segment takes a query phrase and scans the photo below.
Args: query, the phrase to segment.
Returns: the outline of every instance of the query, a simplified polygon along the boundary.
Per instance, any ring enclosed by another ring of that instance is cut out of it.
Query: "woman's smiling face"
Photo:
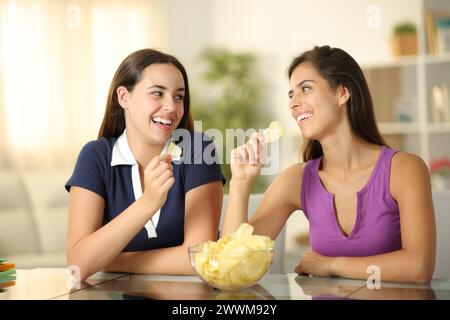
[[[344,108],[340,108],[339,90],[333,89],[326,79],[322,77],[311,63],[300,63],[294,70],[290,78],[289,102],[289,106],[292,115],[300,129],[304,139],[319,140],[325,135],[333,131],[339,122],[342,116],[345,116]]]
[[[121,97],[119,90],[122,90],[123,98],[121,105],[125,110],[125,117],[127,132],[132,132],[133,136],[138,136],[143,142],[151,144],[164,144],[169,138],[180,122],[184,114],[184,107],[183,102],[185,91],[184,80],[181,72],[174,65],[163,63],[149,65],[143,70],[138,83],[136,84],[131,92],[123,92],[124,87],[118,88],[119,101]]]

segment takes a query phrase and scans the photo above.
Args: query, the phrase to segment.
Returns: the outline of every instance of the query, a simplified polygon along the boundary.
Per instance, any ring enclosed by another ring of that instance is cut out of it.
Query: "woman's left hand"
[[[331,264],[334,258],[321,255],[312,251],[310,251],[304,254],[295,270],[296,273],[301,274],[306,274],[323,277],[328,277],[333,275],[331,269]]]

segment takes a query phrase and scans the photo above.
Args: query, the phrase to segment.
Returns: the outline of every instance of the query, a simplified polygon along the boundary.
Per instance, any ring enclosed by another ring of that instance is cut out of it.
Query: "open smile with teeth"
[[[312,113],[308,112],[307,113],[303,113],[299,115],[296,119],[298,122],[301,122],[308,119],[312,117]]]
[[[169,126],[168,127],[172,125],[173,120],[169,119],[167,119],[156,116],[157,117],[153,117],[152,120],[155,123],[160,124],[165,126]]]

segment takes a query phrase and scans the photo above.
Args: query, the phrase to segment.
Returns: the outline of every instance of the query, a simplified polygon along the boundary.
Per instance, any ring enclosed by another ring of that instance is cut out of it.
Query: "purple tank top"
[[[338,224],[334,207],[334,194],[327,191],[320,180],[318,172],[322,157],[308,161],[303,170],[301,197],[303,210],[310,224],[309,236],[312,250],[326,256],[369,256],[402,249],[399,210],[398,205],[391,195],[389,186],[391,161],[396,150],[383,146],[369,181],[357,194],[357,200],[355,224],[351,232],[347,237],[343,234]]]

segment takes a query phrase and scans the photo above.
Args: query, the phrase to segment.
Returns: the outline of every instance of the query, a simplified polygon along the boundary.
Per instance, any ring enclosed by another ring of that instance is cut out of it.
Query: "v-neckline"
[[[337,212],[335,206],[335,194],[327,190],[322,181],[319,175],[319,169],[323,159],[323,155],[318,159],[316,168],[315,173],[321,187],[327,196],[328,203],[330,206],[330,210],[332,221],[340,237],[346,240],[350,239],[354,236],[358,229],[361,217],[360,208],[360,196],[368,189],[371,184],[380,165],[385,151],[387,146],[382,146],[376,163],[368,180],[362,189],[356,192],[356,213],[355,222],[350,232],[347,236],[339,223],[337,216]]]

